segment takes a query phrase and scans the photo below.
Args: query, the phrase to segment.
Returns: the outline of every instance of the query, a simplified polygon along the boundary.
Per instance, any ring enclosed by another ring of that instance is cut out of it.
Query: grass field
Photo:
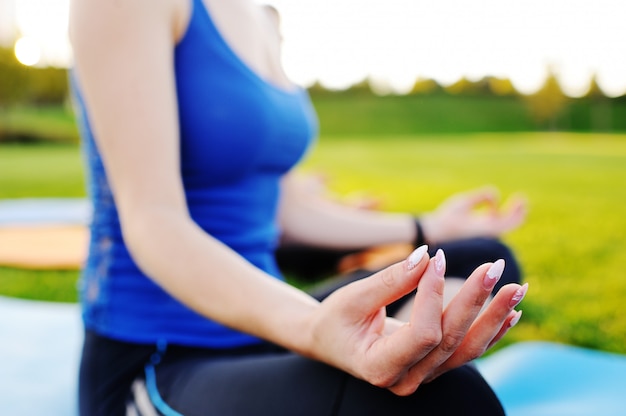
[[[84,181],[79,147],[74,145],[32,144],[25,145],[11,144],[1,144],[0,149],[0,199],[43,197],[83,197],[85,193]],[[70,270],[57,270],[29,271],[0,267],[0,294],[32,299],[43,299],[74,303],[77,299],[76,286],[78,272]]]
[[[75,145],[57,145],[41,143],[25,144],[0,144],[0,199],[11,198],[44,197],[80,197],[85,195],[84,181],[80,156],[79,147]]]
[[[531,290],[521,307],[524,311],[522,322],[505,340],[505,344],[521,340],[539,339],[564,342],[603,350],[626,353],[626,316],[620,312],[626,293],[626,242],[626,135],[564,134],[522,134],[486,134],[416,137],[402,136],[354,137],[323,137],[303,165],[303,170],[324,172],[331,177],[330,185],[337,193],[348,195],[356,190],[381,198],[386,210],[420,212],[431,209],[451,193],[490,184],[499,188],[504,198],[519,192],[527,197],[530,207],[528,220],[524,227],[504,237],[518,255]],[[0,147],[0,198],[84,195],[79,152],[76,146],[32,145],[28,146],[4,145]],[[75,301],[76,272],[28,272],[14,269],[0,268],[0,293],[13,296],[64,301]]]
[[[44,106],[40,107],[28,106],[15,106],[4,108],[0,108],[0,144],[3,140],[27,142],[45,141],[55,143],[66,143],[76,144],[79,140],[79,136],[74,119],[74,115],[70,106],[66,105],[64,106]]]

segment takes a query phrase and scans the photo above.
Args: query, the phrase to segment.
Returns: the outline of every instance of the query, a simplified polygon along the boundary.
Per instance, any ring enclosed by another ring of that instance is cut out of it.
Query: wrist
[[[441,242],[437,235],[436,228],[433,224],[434,220],[431,214],[425,214],[415,218],[416,224],[415,226],[416,230],[415,246],[418,247],[424,244],[433,245],[433,246]]]
[[[320,302],[306,295],[301,299],[305,301],[294,307],[283,311],[283,321],[280,326],[281,336],[287,337],[279,343],[289,350],[306,357],[315,359],[319,359],[316,344],[316,340],[319,329],[317,327],[317,318],[320,306]]]
[[[305,357],[317,360],[320,359],[316,346],[317,331],[315,328],[316,319],[314,318],[316,314],[318,307],[317,307],[310,310],[306,317],[301,322],[301,329],[297,332],[295,340],[297,340],[292,351],[293,351]]]
[[[415,247],[419,247],[426,244],[426,240],[424,231],[420,217],[415,216],[413,219],[413,223],[415,228],[415,236],[413,240],[413,246]]]

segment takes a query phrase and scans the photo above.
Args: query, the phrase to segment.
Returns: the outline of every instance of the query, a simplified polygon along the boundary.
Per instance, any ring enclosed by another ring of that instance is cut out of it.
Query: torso
[[[227,15],[240,9],[227,7],[223,1],[212,0],[224,8],[217,22],[202,0],[171,0],[191,7],[185,26],[171,25],[173,32],[179,26],[182,33],[173,52],[180,137],[180,168],[189,214],[197,225],[264,271],[280,278],[273,254],[279,231],[275,220],[280,190],[279,180],[303,155],[316,133],[316,119],[306,92],[281,81],[272,68],[267,48],[256,54],[251,47],[238,52],[234,46],[247,36],[258,36],[256,45],[271,47],[271,34],[260,35],[251,22],[247,30],[237,30],[227,35],[219,31],[218,21],[224,29]],[[80,118],[89,168],[90,188],[94,206],[90,254],[83,272],[81,291],[86,326],[102,335],[117,339],[141,343],[165,342],[181,345],[227,347],[251,344],[258,340],[202,318],[179,303],[142,273],[132,259],[124,243],[117,211],[108,184],[103,164],[86,120]],[[86,115],[84,104],[78,93],[77,101]],[[135,307],[136,305],[160,305],[156,308]],[[169,17],[181,16],[179,9]],[[235,27],[248,27],[240,21]]]

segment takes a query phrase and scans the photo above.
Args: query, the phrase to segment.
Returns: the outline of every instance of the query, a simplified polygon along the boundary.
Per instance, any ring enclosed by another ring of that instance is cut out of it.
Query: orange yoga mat
[[[88,242],[88,230],[86,226],[78,225],[55,225],[11,226],[5,225],[0,227],[0,266],[34,269],[79,269],[86,257]]]

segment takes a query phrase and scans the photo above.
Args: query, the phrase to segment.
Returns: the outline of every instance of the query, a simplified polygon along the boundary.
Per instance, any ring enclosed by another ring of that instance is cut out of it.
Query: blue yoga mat
[[[509,416],[626,416],[626,356],[558,344],[542,342],[525,342],[509,346],[477,361],[478,367],[500,397]],[[82,339],[82,327],[78,305],[14,299],[0,296],[0,415],[41,416],[76,416],[77,373]]]
[[[524,342],[507,347],[485,358],[478,360],[479,369],[500,398],[509,416],[626,416],[626,356],[559,344],[543,342]]]
[[[52,224],[77,224],[79,225],[86,224],[91,220],[92,210],[90,203],[86,199],[80,198],[25,198],[23,199],[14,199],[0,200],[0,226],[5,225],[29,225]]]
[[[82,326],[78,305],[46,302],[31,301],[0,297],[0,415],[31,416],[72,416],[77,414],[77,378],[82,336]]]

